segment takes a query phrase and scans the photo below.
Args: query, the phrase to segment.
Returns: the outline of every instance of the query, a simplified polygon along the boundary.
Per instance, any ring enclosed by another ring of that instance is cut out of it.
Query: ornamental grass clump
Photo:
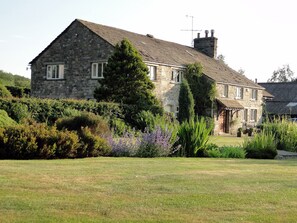
[[[276,146],[275,137],[273,133],[272,132],[268,132],[264,130],[262,133],[257,134],[251,139],[244,141],[243,146],[246,152],[246,156],[247,158],[268,159],[274,159],[274,158],[277,154],[277,150]]]
[[[183,122],[180,126],[178,132],[179,141],[178,141],[181,146],[181,148],[178,153],[180,154],[177,154],[181,156],[192,157],[197,156],[198,151],[203,153],[203,150],[205,150],[209,139],[210,134],[213,129],[213,125],[212,123],[208,124],[205,119],[203,116],[199,120],[196,116],[195,120],[191,120]]]

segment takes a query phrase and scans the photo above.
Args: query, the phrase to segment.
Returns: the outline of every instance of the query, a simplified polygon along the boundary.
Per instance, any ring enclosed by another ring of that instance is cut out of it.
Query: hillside
[[[5,86],[12,86],[21,87],[30,88],[30,79],[19,75],[16,75],[0,70],[0,83],[1,83]]]

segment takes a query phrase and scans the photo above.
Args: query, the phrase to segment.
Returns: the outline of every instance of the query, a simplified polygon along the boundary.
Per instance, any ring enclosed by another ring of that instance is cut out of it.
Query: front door
[[[224,125],[224,131],[225,133],[229,133],[230,129],[230,110],[225,110]]]

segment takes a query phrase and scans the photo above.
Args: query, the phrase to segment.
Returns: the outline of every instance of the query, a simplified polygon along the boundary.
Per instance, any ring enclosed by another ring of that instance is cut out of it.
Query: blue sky
[[[191,29],[191,18],[185,15],[194,16],[194,29],[201,30],[203,37],[205,29],[215,29],[215,35],[218,39],[218,54],[223,54],[228,65],[236,70],[243,69],[247,77],[253,80],[256,78],[262,82],[266,81],[274,71],[288,63],[297,78],[297,30],[296,26],[297,18],[297,0],[208,0],[207,1],[193,0],[174,1],[164,0],[44,0],[0,0],[0,69],[12,73],[30,77],[30,70],[26,70],[28,63],[37,55],[76,18],[128,30],[142,34],[152,34],[157,38],[186,45],[191,45],[191,32],[180,31],[184,29]]]

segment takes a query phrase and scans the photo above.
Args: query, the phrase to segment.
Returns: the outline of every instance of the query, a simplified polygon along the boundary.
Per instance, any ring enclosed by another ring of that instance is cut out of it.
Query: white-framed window
[[[251,98],[253,100],[257,100],[258,96],[258,90],[254,89],[252,89],[252,93]]]
[[[156,66],[148,65],[147,68],[148,66],[149,74],[148,75],[151,81],[152,80],[153,81],[157,79],[157,67]]]
[[[257,109],[251,109],[250,112],[251,110],[250,120],[251,122],[255,122],[257,119]]]
[[[97,63],[92,63],[91,68],[91,74],[93,79],[105,78],[104,77],[103,75],[104,69],[107,64],[106,62],[101,62]]]
[[[173,69],[172,72],[171,81],[176,83],[180,83],[182,82],[183,74],[184,73],[183,70],[181,70]]]
[[[241,87],[236,87],[236,94],[235,98],[238,99],[243,99],[243,88]]]
[[[223,88],[222,97],[226,97],[227,98],[228,97],[229,87],[228,85],[224,85]]]
[[[47,64],[46,78],[51,80],[60,79],[64,79],[64,64],[49,64],[48,66]]]

